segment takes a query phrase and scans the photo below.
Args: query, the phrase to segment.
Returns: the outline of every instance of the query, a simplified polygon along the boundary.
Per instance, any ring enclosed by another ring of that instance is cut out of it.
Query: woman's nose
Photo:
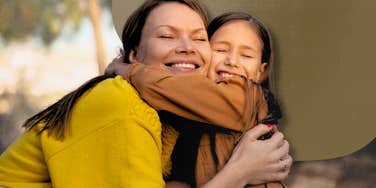
[[[191,54],[195,52],[195,50],[191,40],[188,38],[184,38],[186,37],[182,38],[181,38],[179,42],[180,42],[178,47],[176,48],[176,52],[178,53],[182,53]]]

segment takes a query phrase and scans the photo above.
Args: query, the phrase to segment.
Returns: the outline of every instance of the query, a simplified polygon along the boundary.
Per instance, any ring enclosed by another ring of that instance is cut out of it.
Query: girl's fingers
[[[291,167],[292,163],[292,157],[288,155],[288,157],[281,159],[277,160],[273,162],[269,165],[266,167],[268,168],[270,172],[268,173],[277,173],[283,171],[289,171]]]
[[[268,142],[274,147],[272,148],[279,148],[283,143],[284,139],[284,135],[280,132],[275,132],[271,138],[265,141]]]
[[[282,146],[277,149],[278,150],[276,151],[281,153],[281,157],[279,158],[281,158],[287,154],[289,153],[289,143],[285,140],[283,140],[284,144],[283,142]]]
[[[280,132],[277,125],[273,125],[273,131],[276,132]]]
[[[261,136],[269,132],[272,128],[273,127],[262,124],[260,124],[251,129],[246,132],[243,137],[246,137],[243,139],[246,139],[248,141],[254,141],[256,140]]]
[[[282,157],[281,160],[291,160],[292,162],[292,158],[288,153]]]
[[[281,141],[284,142],[280,147],[272,151],[271,155],[270,153],[271,159],[271,160],[276,161],[278,161],[282,159],[287,155],[288,155],[289,151],[289,145],[287,141],[285,140]]]
[[[276,168],[280,171],[289,171],[291,167],[292,163],[292,158],[293,157],[289,156],[285,159],[281,159],[278,163],[278,167]]]

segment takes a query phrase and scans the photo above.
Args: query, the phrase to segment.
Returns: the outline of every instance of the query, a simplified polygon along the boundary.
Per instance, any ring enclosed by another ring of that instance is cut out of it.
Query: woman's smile
[[[198,69],[202,66],[202,63],[199,63],[199,61],[192,59],[182,58],[180,59],[175,59],[170,61],[164,64],[168,67],[166,68],[173,72],[192,72]]]

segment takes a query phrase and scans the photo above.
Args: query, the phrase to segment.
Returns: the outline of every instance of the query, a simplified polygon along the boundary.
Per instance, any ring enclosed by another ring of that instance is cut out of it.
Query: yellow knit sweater
[[[161,154],[162,150],[161,137],[161,126],[157,112],[140,99],[135,89],[120,77],[103,81],[83,95],[74,107],[66,138],[62,141],[58,141],[52,136],[48,137],[46,131],[38,134],[39,129],[44,125],[39,125],[21,135],[0,157],[0,186],[10,187],[35,188],[50,187],[59,188],[104,187],[131,187],[143,188],[164,187],[164,182],[162,176]]]

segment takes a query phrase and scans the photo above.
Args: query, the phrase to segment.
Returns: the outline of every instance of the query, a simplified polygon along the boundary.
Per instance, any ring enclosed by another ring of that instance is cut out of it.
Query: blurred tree
[[[102,23],[101,14],[102,16],[102,11],[101,7],[108,8],[111,6],[111,0],[26,0],[0,0],[0,37],[6,46],[6,44],[12,41],[21,41],[26,39],[29,37],[35,37],[40,38],[44,45],[47,47],[62,33],[64,26],[68,26],[70,32],[74,32],[78,30],[85,15],[89,17],[93,27],[96,48],[96,52],[98,68],[99,73],[103,73],[105,64],[105,53],[103,43],[101,27]]]
[[[33,102],[38,100],[36,99],[38,98],[32,97],[31,92],[32,85],[28,84],[25,72],[26,72],[26,68],[17,71],[16,74],[18,75],[17,80],[15,86],[16,86],[14,91],[5,90],[2,92],[0,92],[0,153],[19,135],[21,131],[21,125],[27,117],[32,117],[30,116],[34,114],[41,109],[36,106]],[[45,101],[46,97],[47,96],[43,96]]]

